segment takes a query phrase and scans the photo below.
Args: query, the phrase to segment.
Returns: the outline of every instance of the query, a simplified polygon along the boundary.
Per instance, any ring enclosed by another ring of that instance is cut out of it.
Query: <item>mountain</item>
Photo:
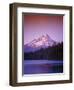
[[[38,50],[42,48],[46,48],[50,46],[50,47],[57,44],[58,43],[51,39],[51,37],[47,34],[45,35],[43,35],[37,39],[32,40],[31,42],[25,45],[24,46],[24,51],[27,52],[33,52]]]

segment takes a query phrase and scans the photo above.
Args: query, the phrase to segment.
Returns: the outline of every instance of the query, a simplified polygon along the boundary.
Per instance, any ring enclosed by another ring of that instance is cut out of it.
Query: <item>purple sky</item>
[[[63,40],[63,16],[58,15],[54,16],[55,15],[48,15],[50,16],[46,15],[35,15],[37,14],[33,15],[29,14],[28,15],[24,15],[24,44],[26,44],[33,40],[34,39],[35,39],[43,35],[44,35],[48,34],[52,39],[58,42],[64,41]]]

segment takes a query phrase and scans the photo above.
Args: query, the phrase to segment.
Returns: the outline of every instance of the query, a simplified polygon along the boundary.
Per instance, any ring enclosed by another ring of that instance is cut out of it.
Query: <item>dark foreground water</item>
[[[24,74],[36,74],[49,73],[63,73],[63,60],[59,61],[61,60],[24,60],[24,69],[23,70]]]

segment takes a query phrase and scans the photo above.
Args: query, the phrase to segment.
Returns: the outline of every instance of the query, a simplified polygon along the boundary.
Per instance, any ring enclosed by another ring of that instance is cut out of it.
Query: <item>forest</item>
[[[62,43],[58,43],[57,45],[50,46],[46,48],[42,48],[39,50],[32,52],[27,52],[29,53],[25,52],[24,53],[24,60],[63,60],[63,42],[60,42]]]

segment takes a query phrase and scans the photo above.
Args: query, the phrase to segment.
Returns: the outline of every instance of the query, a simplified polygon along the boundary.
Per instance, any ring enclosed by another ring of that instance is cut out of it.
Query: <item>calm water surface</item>
[[[24,60],[23,64],[24,62],[24,66],[23,73],[26,74],[36,74],[49,73],[63,73],[63,60]]]

